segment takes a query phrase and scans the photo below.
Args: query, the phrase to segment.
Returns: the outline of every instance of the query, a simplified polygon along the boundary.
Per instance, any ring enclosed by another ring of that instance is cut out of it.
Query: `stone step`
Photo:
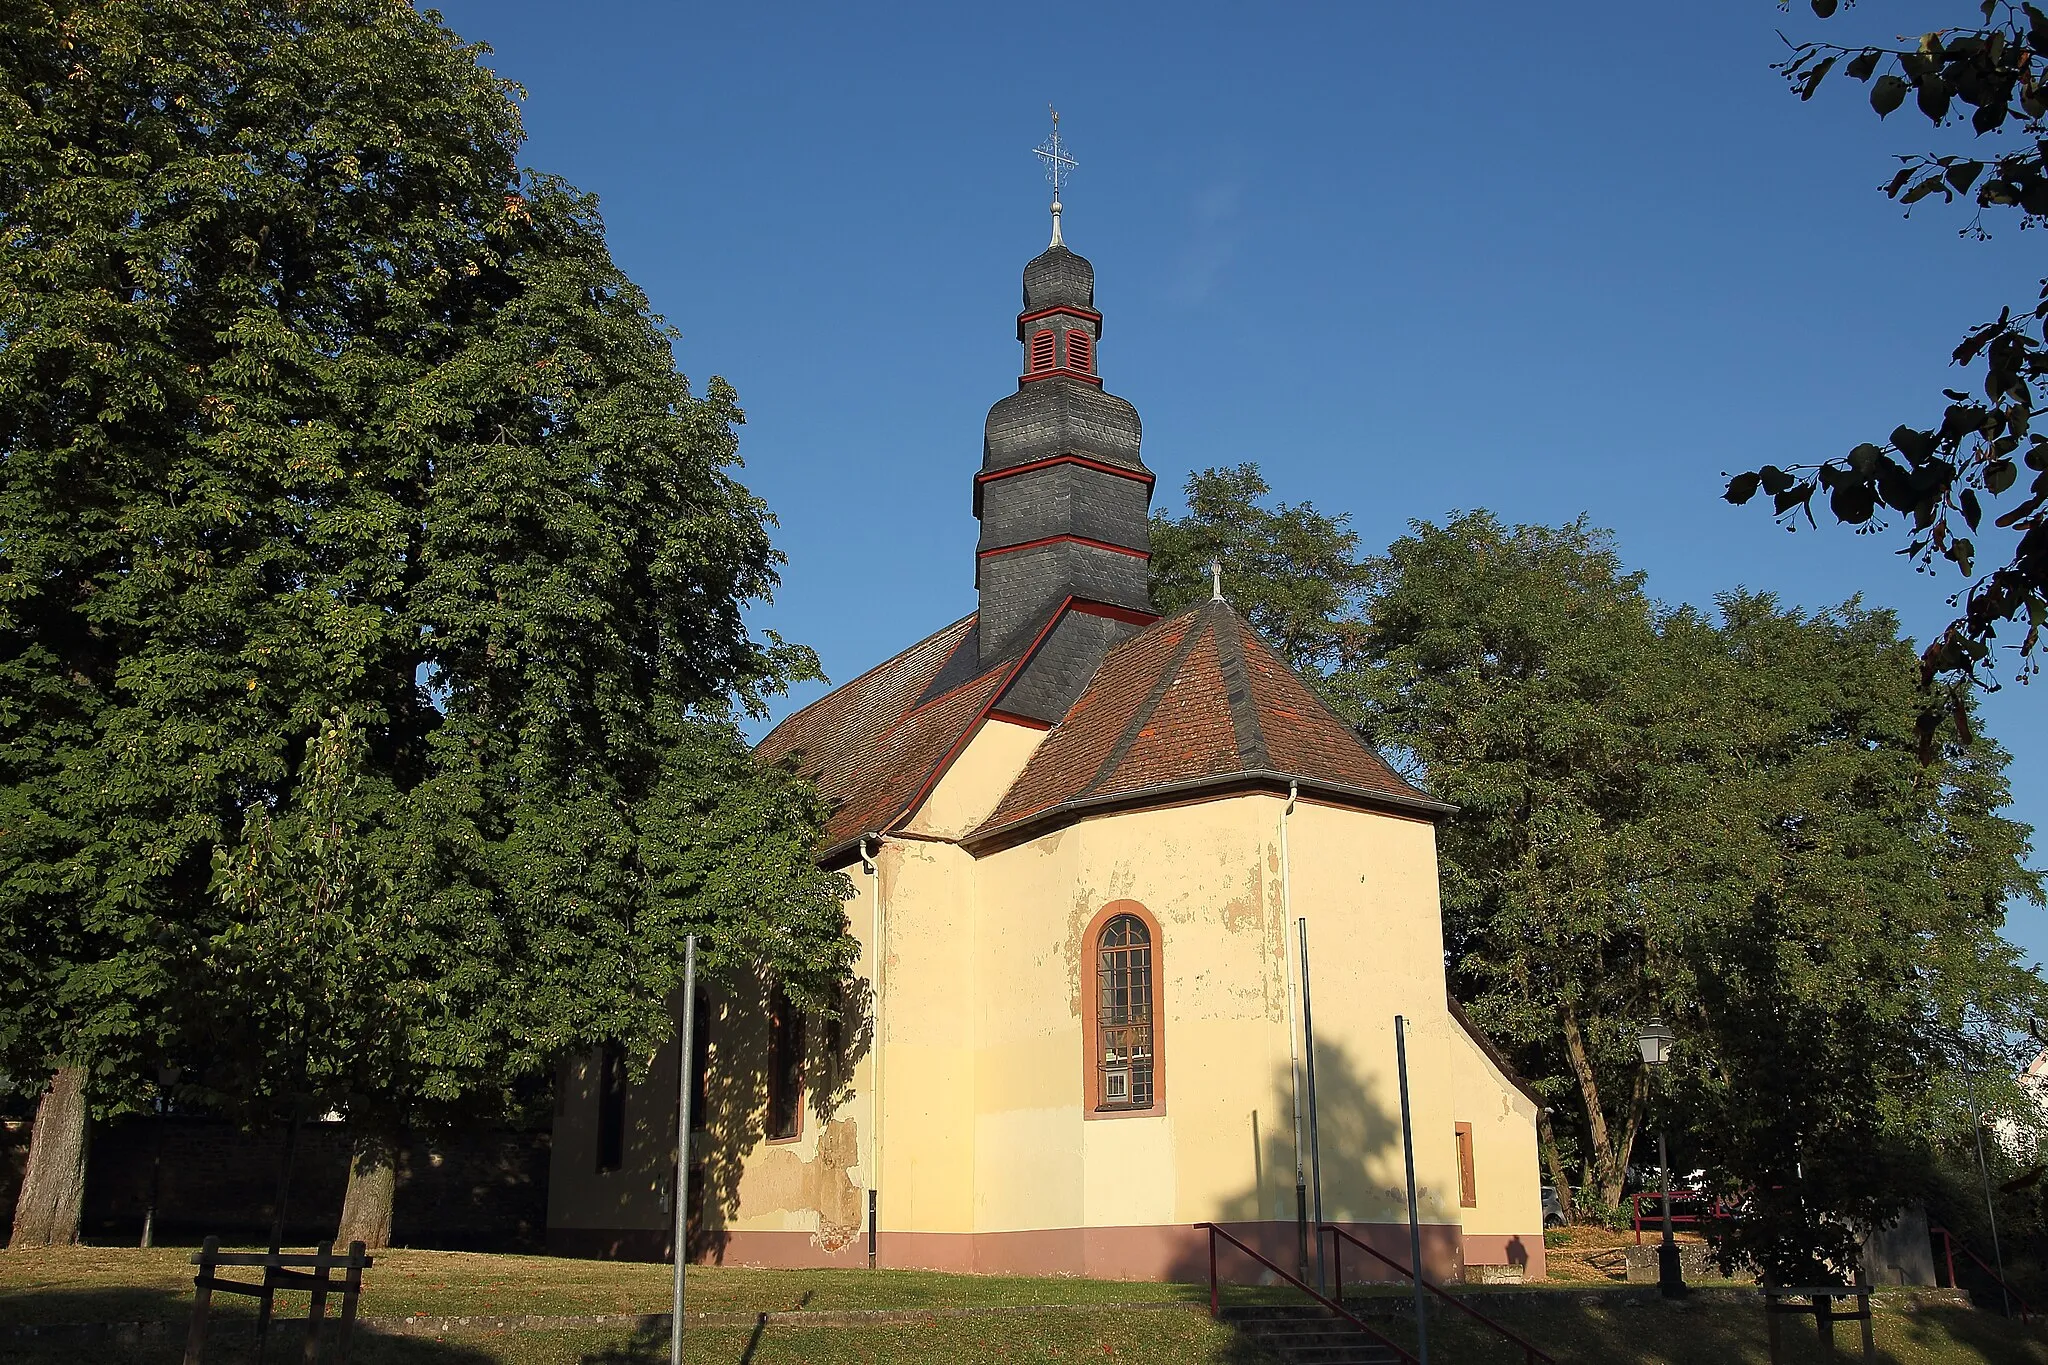
[[[1261,1306],[1227,1310],[1223,1316],[1257,1346],[1290,1365],[1398,1365],[1399,1355],[1371,1338],[1349,1322],[1318,1306]]]

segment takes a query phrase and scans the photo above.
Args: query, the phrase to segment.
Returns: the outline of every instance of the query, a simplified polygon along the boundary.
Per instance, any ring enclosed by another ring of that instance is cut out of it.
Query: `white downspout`
[[[1298,1019],[1295,1000],[1295,978],[1289,944],[1291,937],[1287,931],[1293,922],[1291,912],[1291,870],[1288,831],[1289,819],[1295,807],[1299,782],[1290,781],[1289,793],[1280,821],[1280,833],[1283,969],[1286,981],[1293,1118],[1293,1142],[1298,1191],[1305,1186],[1302,1140],[1301,1079]]]

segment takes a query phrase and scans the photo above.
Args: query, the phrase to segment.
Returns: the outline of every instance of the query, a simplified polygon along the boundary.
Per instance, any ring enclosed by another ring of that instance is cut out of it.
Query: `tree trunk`
[[[1619,1143],[1609,1129],[1592,1063],[1575,1010],[1568,1004],[1560,1007],[1560,1019],[1568,1062],[1577,1083],[1592,1149],[1589,1185],[1607,1208],[1618,1208],[1626,1183],[1627,1167],[1646,1106],[1649,1080],[1647,1065],[1637,1067],[1625,1110]]]
[[[88,1118],[84,1067],[69,1066],[58,1069],[38,1107],[27,1162],[15,1212],[9,1248],[76,1244],[78,1240],[87,1162]]]
[[[1538,1126],[1539,1146],[1557,1192],[1561,1215],[1567,1224],[1576,1222],[1576,1212],[1573,1188],[1563,1163],[1553,1132],[1548,1109],[1541,1109],[1538,1114]]]
[[[395,1189],[395,1162],[402,1138],[381,1129],[366,1127],[354,1134],[348,1183],[335,1243],[343,1247],[359,1239],[372,1251],[389,1245]]]

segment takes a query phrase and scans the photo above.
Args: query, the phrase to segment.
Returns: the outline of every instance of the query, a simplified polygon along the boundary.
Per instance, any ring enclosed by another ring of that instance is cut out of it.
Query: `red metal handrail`
[[[1962,1243],[1944,1226],[1934,1223],[1930,1229],[1943,1238],[1950,1289],[1958,1287],[1954,1265],[1955,1252],[1958,1248],[2001,1288],[2003,1292],[2018,1309],[2021,1322],[2029,1321],[2030,1307],[2024,1298],[1990,1265],[1974,1252],[1967,1243]]]
[[[1419,1280],[1421,1286],[1478,1321],[1496,1333],[1524,1350],[1526,1365],[1534,1365],[1539,1361],[1546,1365],[1556,1365],[1554,1358],[1532,1343],[1425,1278]],[[1352,1244],[1411,1280],[1417,1280],[1415,1273],[1371,1246],[1341,1226],[1322,1223],[1320,1230]],[[1341,1241],[1333,1241],[1336,1292],[1341,1301],[1344,1286],[1341,1255]]]
[[[1216,1240],[1219,1236],[1317,1303],[1340,1316],[1376,1342],[1391,1350],[1407,1365],[1419,1365],[1418,1358],[1369,1326],[1339,1303],[1325,1297],[1237,1238],[1219,1225],[1205,1222],[1194,1226],[1208,1231],[1210,1293],[1212,1318],[1220,1316],[1220,1284],[1217,1272],[1217,1253]]]
[[[1674,1229],[1681,1226],[1696,1227],[1731,1217],[1730,1210],[1721,1197],[1713,1196],[1711,1203],[1711,1211],[1706,1213],[1672,1213],[1671,1219]],[[1643,1202],[1646,1198],[1658,1202],[1659,1214],[1652,1217],[1661,1221],[1663,1195],[1660,1190],[1637,1191],[1631,1197],[1636,1245],[1642,1246],[1644,1225]],[[1681,1201],[1691,1200],[1695,1207],[1710,1197],[1704,1189],[1674,1188],[1671,1192],[1671,1200],[1674,1211]]]

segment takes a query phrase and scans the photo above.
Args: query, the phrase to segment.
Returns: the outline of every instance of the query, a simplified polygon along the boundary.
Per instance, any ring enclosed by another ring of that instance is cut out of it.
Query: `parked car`
[[[1542,1218],[1545,1227],[1562,1226],[1566,1221],[1557,1189],[1554,1185],[1546,1184],[1541,1187]]]

